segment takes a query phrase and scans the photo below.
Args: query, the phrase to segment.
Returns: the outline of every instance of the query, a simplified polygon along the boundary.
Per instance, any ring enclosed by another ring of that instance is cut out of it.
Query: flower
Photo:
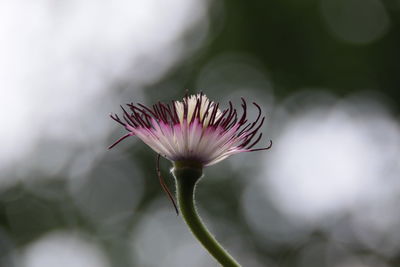
[[[170,104],[159,102],[151,107],[140,104],[127,104],[131,112],[127,112],[121,105],[123,112],[123,120],[116,114],[109,115],[129,132],[109,147],[113,147],[129,136],[136,136],[149,146],[157,153],[168,159],[176,164],[200,167],[213,165],[234,154],[269,149],[272,145],[272,140],[267,147],[259,148],[253,148],[261,139],[263,133],[258,133],[266,118],[261,116],[261,109],[258,104],[253,103],[258,110],[258,116],[254,122],[247,122],[247,103],[242,97],[242,114],[239,119],[237,111],[229,100],[229,107],[222,111],[219,108],[219,103],[211,101],[202,93],[195,95],[185,96],[182,101],[175,101]]]
[[[110,149],[129,136],[136,136],[158,153],[157,164],[157,172],[161,186],[168,196],[174,206],[176,213],[179,214],[177,206],[172,195],[162,177],[159,167],[160,154],[174,163],[175,167],[187,167],[199,169],[215,164],[230,156],[238,153],[265,150],[269,149],[272,145],[272,140],[267,147],[259,148],[253,148],[261,139],[262,133],[257,134],[264,122],[265,117],[261,117],[261,109],[259,105],[253,102],[258,110],[258,116],[254,122],[247,122],[247,104],[242,97],[242,105],[243,112],[239,119],[237,111],[229,101],[229,108],[222,111],[219,108],[219,104],[209,100],[204,94],[200,94],[184,97],[183,101],[176,101],[169,104],[159,102],[151,107],[140,104],[127,104],[131,112],[127,112],[121,105],[123,111],[122,120],[117,114],[110,114],[111,118],[122,125],[128,132],[108,148]]]

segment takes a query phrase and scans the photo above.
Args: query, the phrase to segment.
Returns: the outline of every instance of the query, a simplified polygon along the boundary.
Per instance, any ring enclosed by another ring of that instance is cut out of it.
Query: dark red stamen
[[[212,102],[210,101],[209,101],[207,106],[206,109],[206,110],[201,121],[199,122],[204,125],[204,121],[207,116],[208,116],[210,108]]]
[[[269,146],[263,148],[251,149],[246,152],[252,152],[264,150],[267,150],[271,148],[273,143],[272,144],[272,140],[270,140],[270,142]]]
[[[158,177],[159,177],[159,181],[162,188],[167,195],[168,197],[171,201],[175,209],[177,215],[179,215],[179,211],[173,196],[169,189],[168,188],[161,174],[160,168],[159,166],[160,158],[160,154],[158,154],[157,157],[156,169]]]
[[[120,118],[119,119],[118,115],[114,114],[110,114],[110,116],[112,119],[120,124],[125,127],[126,125],[126,124],[122,122]]]
[[[261,133],[260,133],[257,139],[251,144],[247,146],[247,149],[250,149],[259,142],[263,134]]]
[[[118,140],[108,147],[108,149],[111,149],[123,140],[128,137],[132,135],[133,134],[129,133],[125,135],[118,139]]]

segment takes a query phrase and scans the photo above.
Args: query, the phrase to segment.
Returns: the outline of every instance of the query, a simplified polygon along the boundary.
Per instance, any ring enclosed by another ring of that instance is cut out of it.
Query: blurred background
[[[185,87],[192,93],[202,91],[224,107],[229,99],[238,104],[241,96],[262,106],[267,117],[261,147],[271,139],[275,142],[271,150],[237,155],[207,169],[197,191],[199,212],[220,241],[247,267],[381,267],[400,266],[400,129],[399,120],[400,96],[400,0],[270,0],[266,1],[212,0],[118,0],[110,1],[0,0],[0,267],[155,267],[159,266],[190,267],[217,266],[190,234],[159,186],[155,170],[155,153],[136,138],[130,138],[108,151],[107,147],[125,131],[108,117],[109,112],[120,112],[119,105],[131,102],[151,104],[159,100],[166,102],[183,98]],[[171,189],[175,186],[169,172],[171,164],[163,159],[161,169]]]

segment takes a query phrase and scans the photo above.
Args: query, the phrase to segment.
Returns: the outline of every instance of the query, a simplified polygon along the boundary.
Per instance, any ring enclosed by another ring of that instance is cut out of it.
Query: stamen
[[[247,149],[250,149],[259,142],[262,136],[262,133],[260,133],[257,139],[251,144],[247,146]]]
[[[203,92],[200,93],[198,108],[197,113],[198,122],[199,120],[200,122],[201,116],[201,108],[203,105]]]
[[[127,124],[133,127],[137,127],[138,125],[132,121],[132,118],[124,114],[123,113],[123,117]]]
[[[141,109],[131,103],[132,104],[128,105],[133,112],[134,113],[134,117],[138,122],[139,125],[143,124],[146,128],[150,128],[151,127],[151,123],[149,119],[151,119],[151,116],[147,113],[145,109]]]
[[[210,101],[208,101],[208,104],[205,112],[201,121],[201,123],[204,127],[204,121],[208,115],[209,114],[209,110],[212,102]]]
[[[239,133],[237,135],[238,137],[242,135],[246,130],[249,130],[247,129],[251,124],[252,123],[248,123],[245,127],[241,129]]]
[[[227,116],[228,117],[226,118],[230,118],[232,114],[232,112],[234,112],[233,106],[231,101],[229,101],[229,112]],[[228,121],[229,119],[226,120]]]
[[[260,118],[262,111],[261,113],[261,108],[257,104],[253,102],[253,104],[257,107],[259,112],[257,118],[251,125],[249,129],[246,130],[249,131],[258,123],[258,122]]]
[[[162,155],[158,154],[157,159],[156,168],[157,174],[159,178],[159,182],[160,182],[162,188],[167,195],[168,197],[171,201],[175,209],[177,215],[179,215],[179,211],[175,201],[164,180],[161,174],[160,167],[159,168],[160,156]]]
[[[109,115],[112,119],[120,124],[125,127],[126,127],[126,124],[122,122],[120,118],[119,118],[117,114],[109,114]]]
[[[165,123],[168,123],[168,113],[166,112],[166,108],[165,108],[163,103],[159,102],[158,103],[158,107],[160,111],[161,116],[161,120]]]
[[[235,114],[233,119],[229,125],[225,126],[226,130],[228,130],[232,128],[233,126],[237,124],[237,116],[236,111],[235,109]]]
[[[261,127],[263,125],[265,118],[266,117],[263,117],[260,123],[256,128],[257,129],[255,129],[248,133],[243,136],[243,138],[246,140],[240,145],[243,147],[244,147],[250,142],[257,132]]]
[[[175,124],[179,123],[179,118],[176,108],[174,101],[172,101],[173,112]]]
[[[148,112],[154,117],[152,118],[157,118],[157,116],[151,109],[144,105],[140,103],[137,103],[138,107],[139,106]]]
[[[185,98],[183,102],[183,108],[184,110],[183,115],[183,119],[186,120],[187,120],[188,112],[188,104],[189,98],[188,100],[187,91],[185,97]]]
[[[243,111],[243,113],[241,118],[239,122],[240,124],[244,124],[247,120],[246,121],[247,111],[247,106],[246,102],[242,96],[241,98],[242,102],[242,106],[241,104]]]
[[[257,103],[253,102],[253,104],[257,107],[259,112],[256,120],[254,121],[258,121],[260,117],[262,112],[261,108]]]
[[[133,113],[133,116],[138,123],[140,125],[145,128],[150,128],[151,126],[151,124],[148,125],[142,118],[138,112],[136,112],[135,108],[137,107],[133,106],[131,109]]]
[[[212,126],[214,123],[215,118],[218,108],[218,103],[213,105],[212,110],[209,121],[208,120],[208,125],[206,126]]]
[[[166,119],[165,123],[167,124],[171,123],[173,124],[175,123],[173,115],[171,111],[171,109],[169,105],[169,104],[160,103],[160,106],[163,111],[163,112],[165,115]]]
[[[271,148],[273,143],[272,144],[272,140],[270,140],[270,142],[269,146],[268,146],[264,148],[251,149],[244,152],[252,152],[256,151],[267,150]]]
[[[122,105],[120,106],[123,111],[124,115],[123,116],[125,120],[128,124],[132,126],[133,123],[133,126],[137,127],[137,125],[133,120],[132,116],[124,109]]]
[[[125,135],[118,139],[118,140],[108,147],[108,149],[111,149],[123,140],[128,137],[132,135],[133,135],[133,133],[129,133]]]
[[[195,119],[195,118],[199,118],[200,116],[201,99],[199,98],[196,99],[196,104],[191,117],[190,123],[193,123]]]
[[[230,107],[230,112],[227,117],[225,121],[223,121],[225,122],[221,124],[221,127],[226,128],[230,128],[228,127],[227,127],[235,116],[237,117],[237,113],[235,109],[234,108],[232,113],[231,109]]]

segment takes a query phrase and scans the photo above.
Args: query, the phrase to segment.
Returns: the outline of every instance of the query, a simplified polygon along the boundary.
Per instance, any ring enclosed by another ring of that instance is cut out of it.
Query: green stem
[[[207,229],[196,211],[194,198],[196,183],[202,176],[202,168],[194,168],[180,167],[175,166],[173,173],[176,179],[177,189],[177,199],[180,211],[183,218],[193,234],[214,258],[224,267],[240,267],[240,264],[236,262],[232,256],[223,248]]]

